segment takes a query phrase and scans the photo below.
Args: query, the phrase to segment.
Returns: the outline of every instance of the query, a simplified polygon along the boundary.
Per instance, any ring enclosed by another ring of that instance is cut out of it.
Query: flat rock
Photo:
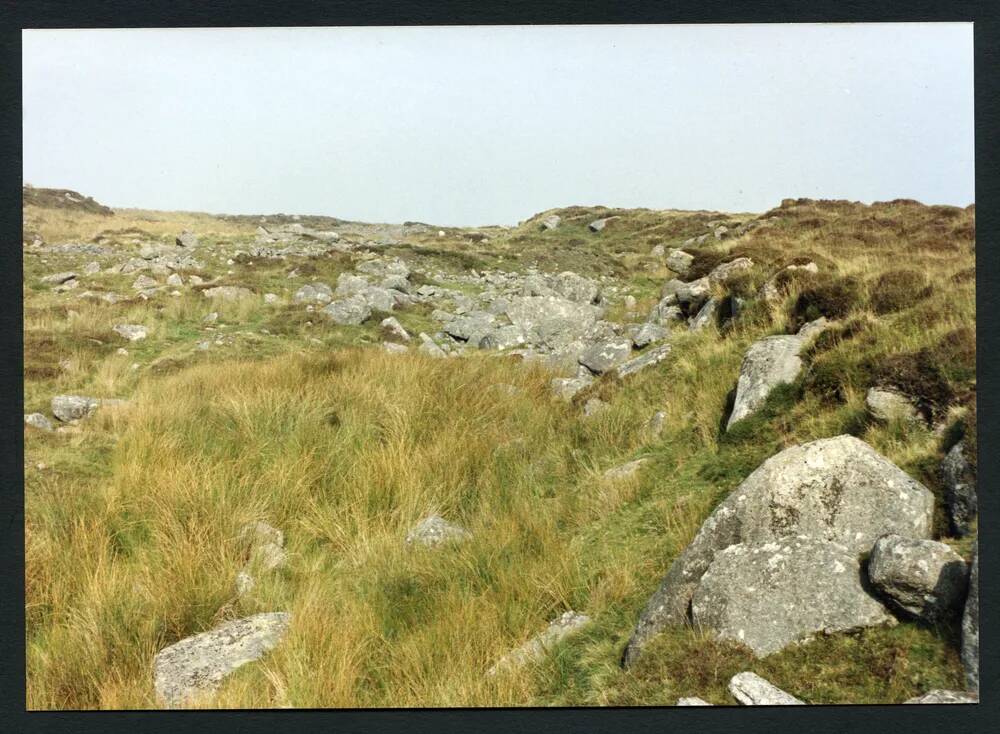
[[[624,338],[618,338],[595,344],[582,352],[579,357],[579,363],[596,374],[601,374],[626,361],[631,354],[632,344],[630,339]]]
[[[766,460],[715,508],[687,548],[678,556],[644,610],[625,652],[623,661],[627,666],[637,657],[646,641],[667,626],[688,623],[688,608],[704,574],[719,551],[736,544],[763,545],[789,535],[803,535],[840,544],[854,555],[869,551],[877,538],[889,532],[916,538],[930,538],[934,501],[932,493],[859,439],[847,434],[790,447]]]
[[[113,327],[114,332],[131,342],[142,340],[148,336],[148,331],[146,327],[142,325],[130,324],[118,324]]]
[[[522,666],[528,663],[540,660],[557,644],[590,622],[589,616],[571,610],[564,613],[550,624],[544,631],[502,658],[486,674],[495,675],[500,672]]]
[[[24,423],[37,429],[49,432],[53,431],[54,427],[50,420],[44,415],[40,413],[24,414]]]
[[[282,611],[255,615],[225,624],[213,630],[184,639],[160,651],[154,658],[154,686],[159,702],[169,708],[178,707],[195,702],[199,698],[215,691],[225,677],[244,665],[259,659],[279,643],[287,631],[291,615]]]
[[[438,546],[448,542],[465,540],[471,537],[470,533],[462,527],[449,523],[439,516],[433,514],[417,523],[407,534],[405,540],[407,545],[418,544],[430,547]]]
[[[800,535],[786,537],[758,545],[734,544],[717,553],[701,579],[691,603],[692,622],[696,627],[714,630],[718,638],[745,644],[759,658],[778,652],[793,643],[807,640],[819,633],[841,632],[896,622],[889,611],[863,587],[857,555],[841,544]]]
[[[868,565],[868,575],[874,588],[896,608],[911,616],[930,622],[947,619],[961,612],[968,588],[968,566],[962,558],[947,545],[931,540],[909,538],[894,534],[879,537],[872,550]]]
[[[417,348],[420,352],[431,357],[438,358],[442,358],[447,356],[443,349],[429,336],[425,333],[421,332],[418,337],[421,341],[421,345]]]
[[[152,288],[158,285],[156,280],[148,276],[141,275],[132,283],[132,288],[135,290],[144,290]]]
[[[678,699],[676,706],[711,706],[714,705],[698,697],[683,697]]]
[[[39,280],[43,283],[58,285],[65,283],[78,277],[77,274],[71,271],[63,272],[54,273],[43,277]]]
[[[934,689],[923,695],[909,699],[903,702],[905,704],[973,704],[979,702],[978,696],[969,692],[940,689]]]
[[[504,311],[512,324],[520,327],[529,342],[555,348],[564,346],[593,330],[602,312],[600,308],[589,304],[579,303],[557,296],[521,296],[510,299]]]
[[[649,348],[638,356],[630,360],[619,365],[616,369],[618,375],[623,378],[636,373],[646,368],[662,362],[670,355],[673,347],[669,344],[663,344],[656,347]]]
[[[593,377],[575,377],[573,378],[553,378],[550,383],[551,388],[556,397],[568,402],[579,392],[593,382]]]
[[[730,681],[728,688],[733,697],[742,705],[805,705],[803,701],[796,698],[754,673],[749,671],[736,674]]]

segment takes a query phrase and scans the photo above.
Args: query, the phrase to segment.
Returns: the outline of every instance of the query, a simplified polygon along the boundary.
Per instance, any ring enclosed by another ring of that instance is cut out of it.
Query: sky
[[[38,186],[74,189],[110,206],[241,214],[322,214],[360,221],[397,222],[412,220],[450,226],[514,224],[548,208],[577,205],[763,212],[788,197],[839,198],[868,202],[898,198],[964,206],[974,201],[973,38],[971,23],[839,24],[203,29],[29,30],[23,32],[23,181]]]

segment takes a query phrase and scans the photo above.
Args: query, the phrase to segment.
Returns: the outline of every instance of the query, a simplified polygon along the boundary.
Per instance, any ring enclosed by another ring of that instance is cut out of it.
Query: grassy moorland
[[[290,269],[330,283],[352,267],[352,254],[227,263],[254,236],[252,224],[198,214],[122,211],[111,214],[31,204],[24,225],[49,243],[104,241],[123,253],[103,263],[124,261],[141,242],[193,229],[207,252],[218,252],[201,273],[283,299],[212,303],[197,290],[106,303],[57,292],[39,277],[84,266],[91,256],[25,253],[25,412],[46,411],[52,395],[66,393],[130,399],[60,433],[24,428],[28,708],[156,708],[150,666],[158,649],[226,620],[279,609],[293,613],[289,635],[271,654],[227,679],[210,707],[484,706],[673,704],[680,695],[730,703],[724,687],[733,673],[750,668],[809,703],[896,703],[931,689],[962,687],[956,628],[912,623],[817,639],[758,661],[745,649],[684,627],[662,634],[628,672],[618,666],[623,647],[649,594],[716,504],[761,462],[786,446],[843,433],[858,435],[940,496],[939,460],[960,435],[975,436],[975,208],[927,206],[906,200],[873,205],[799,200],[772,209],[746,234],[693,247],[695,277],[735,255],[751,256],[757,266],[718,295],[751,297],[779,266],[809,259],[821,270],[783,279],[778,302],[752,301],[730,328],[676,333],[670,359],[627,380],[600,379],[590,389],[612,407],[592,417],[550,396],[548,372],[484,350],[448,360],[381,351],[378,318],[358,327],[333,326],[291,304]],[[537,216],[515,228],[446,229],[404,237],[379,249],[435,274],[487,268],[565,270],[612,279],[639,300],[634,317],[613,302],[608,318],[643,320],[670,272],[650,248],[678,246],[716,220],[737,226],[757,215],[566,208],[560,228],[540,233]],[[764,410],[723,435],[720,429],[747,346],[823,314],[837,323],[810,348],[800,380],[773,393]],[[237,531],[255,519],[282,528],[290,562],[240,597],[232,583],[243,563]],[[586,612],[594,622],[536,664],[491,678],[484,671],[566,609]],[[876,424],[865,415],[864,392],[874,384],[891,384],[917,400],[931,424]],[[404,546],[407,528],[434,511],[469,529],[471,541],[433,550]],[[89,288],[129,293],[134,274],[103,273],[81,278]],[[640,456],[652,459],[631,481],[608,482],[602,471]],[[411,331],[432,331],[429,309],[413,308],[393,314]],[[133,344],[114,338],[113,323],[144,323],[150,336]],[[971,541],[949,539],[942,515],[936,535],[968,557]],[[652,437],[645,424],[655,411],[666,412],[664,432]],[[599,237],[587,231],[588,221],[617,214]],[[210,328],[202,320],[212,310],[220,316]]]

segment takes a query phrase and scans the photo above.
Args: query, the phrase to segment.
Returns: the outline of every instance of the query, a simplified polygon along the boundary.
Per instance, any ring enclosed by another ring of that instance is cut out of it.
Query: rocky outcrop
[[[550,215],[542,220],[540,226],[541,230],[554,230],[561,224],[561,217],[557,215]]]
[[[929,490],[854,436],[844,435],[810,442],[784,450],[764,462],[713,511],[690,544],[673,563],[660,586],[649,601],[626,648],[623,661],[627,666],[639,653],[644,643],[666,626],[689,622],[689,607],[703,577],[721,551],[733,545],[760,546],[798,535],[842,545],[850,555],[869,551],[877,538],[889,532],[922,539],[930,536],[934,499]]]
[[[911,538],[891,534],[879,537],[872,550],[868,565],[868,575],[874,588],[895,608],[910,616],[933,622],[946,619],[959,613],[966,596],[968,585],[968,567],[964,560],[948,546],[932,540]]]
[[[804,705],[804,702],[792,696],[756,674],[751,672],[742,672],[735,675],[730,681],[728,688],[733,697],[742,705]]]
[[[825,324],[825,318],[804,325],[797,334],[766,337],[752,345],[745,356],[740,369],[733,409],[727,423],[727,430],[737,422],[753,414],[762,406],[773,389],[779,385],[794,382],[804,366],[799,354],[817,330]]]
[[[230,622],[210,631],[184,639],[160,651],[154,658],[153,669],[155,692],[161,705],[172,708],[194,703],[216,690],[224,678],[242,666],[259,659],[279,643],[287,631],[291,615],[283,612],[262,613]]]

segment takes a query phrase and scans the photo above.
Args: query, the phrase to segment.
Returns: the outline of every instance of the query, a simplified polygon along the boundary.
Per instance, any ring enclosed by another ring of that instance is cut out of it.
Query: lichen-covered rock
[[[661,341],[669,336],[671,330],[656,323],[647,322],[643,324],[636,330],[632,336],[632,342],[635,347],[640,349],[654,342]]]
[[[130,342],[142,340],[148,336],[148,331],[146,327],[142,325],[130,324],[118,324],[113,327],[113,331]]]
[[[57,395],[51,399],[51,412],[59,421],[68,422],[81,419],[90,415],[100,406],[101,400],[91,397],[68,395]]]
[[[158,285],[156,280],[148,276],[141,275],[132,283],[132,288],[135,290],[147,290],[153,288]]]
[[[684,319],[682,310],[678,304],[676,294],[671,294],[662,298],[651,310],[647,318],[648,323],[664,327],[668,326],[673,322],[678,322]]]
[[[405,539],[407,545],[418,544],[430,547],[438,546],[447,542],[464,540],[472,536],[467,530],[456,525],[449,523],[439,516],[433,514],[417,523],[408,533]]]
[[[262,613],[230,622],[215,629],[182,640],[160,651],[154,658],[154,686],[160,704],[172,708],[194,703],[200,698],[216,690],[225,677],[244,665],[257,660],[276,646],[286,633],[292,615],[283,612]]]
[[[590,622],[590,618],[586,615],[571,610],[564,613],[550,624],[547,629],[507,655],[502,658],[491,668],[486,672],[489,676],[539,660],[561,641]]]
[[[903,702],[905,704],[961,704],[978,703],[978,696],[967,692],[941,689],[934,689],[923,695],[909,699]]]
[[[741,705],[804,705],[804,702],[787,693],[756,674],[748,671],[736,674],[730,681],[728,688],[730,692]]]
[[[948,451],[941,465],[941,473],[945,489],[945,499],[951,527],[956,536],[961,537],[969,534],[973,520],[977,517],[978,508],[977,487],[975,470],[966,459],[964,442],[960,441]]]
[[[293,296],[293,301],[297,303],[329,303],[333,297],[333,291],[328,284],[320,282],[317,282],[304,285],[295,292]]]
[[[593,382],[593,377],[575,377],[573,378],[553,378],[550,383],[553,393],[559,398],[568,402],[579,392]]]
[[[664,344],[650,348],[641,354],[619,365],[615,368],[618,375],[623,378],[636,373],[648,367],[655,365],[664,360],[670,355],[673,347],[669,344]]]
[[[60,285],[77,278],[77,273],[70,271],[62,272],[55,273],[45,276],[40,279],[40,282],[55,285]]]
[[[49,432],[53,431],[54,427],[50,420],[44,415],[40,413],[24,414],[24,420],[25,424],[44,431]]]
[[[865,400],[868,412],[875,419],[883,422],[904,421],[915,423],[920,421],[921,417],[915,405],[908,398],[897,391],[872,387],[868,390]]]
[[[505,312],[512,324],[521,328],[530,343],[542,345],[554,349],[563,347],[591,331],[595,326],[602,312],[600,308],[586,303],[578,303],[565,298],[554,296],[519,296],[511,299],[505,306]]]
[[[630,355],[632,347],[631,340],[626,338],[617,338],[595,344],[583,351],[579,357],[579,363],[596,374],[601,374],[626,361]]]
[[[840,632],[896,622],[888,610],[863,587],[857,555],[838,543],[797,534],[761,544],[734,544],[716,553],[692,598],[691,613],[694,626],[715,631],[718,638],[743,643],[759,657],[775,653],[796,642],[807,640],[818,633]]]
[[[934,502],[933,494],[859,439],[847,434],[791,447],[769,458],[738,486],[711,514],[690,544],[673,563],[657,591],[651,597],[626,648],[623,662],[627,665],[636,658],[645,642],[666,626],[687,623],[689,605],[704,575],[718,552],[734,544],[762,545],[789,535],[804,535],[841,544],[856,555],[868,551],[880,535],[892,533],[918,538],[930,537]]]
[[[818,320],[802,327],[798,334],[769,336],[755,343],[750,347],[741,364],[733,410],[727,423],[727,430],[737,422],[753,414],[762,406],[773,389],[779,385],[794,382],[803,368],[803,363],[799,355],[810,339],[825,322]]]
[[[335,323],[341,325],[359,325],[371,316],[371,307],[363,296],[358,293],[343,299],[331,302],[319,312]]]
[[[968,583],[968,594],[965,605],[962,621],[962,627],[961,658],[965,672],[966,684],[969,689],[978,693],[979,689],[979,662],[980,658],[979,645],[979,579],[978,548],[974,555]]]
[[[595,397],[596,398],[591,398],[584,404],[583,411],[584,417],[591,417],[605,411],[610,408],[609,404]]]
[[[680,249],[671,249],[667,255],[666,264],[669,269],[682,276],[686,274],[694,260],[694,256]]]
[[[932,540],[909,538],[894,534],[889,534],[879,538],[874,545],[868,562],[868,575],[874,588],[889,601],[891,605],[914,617],[930,622],[947,619],[960,612],[965,599],[968,586],[968,566],[962,558],[947,545]]]
[[[709,273],[708,277],[710,284],[715,285],[727,283],[739,275],[746,272],[752,268],[754,264],[750,258],[740,257],[729,262],[721,264],[716,267]]]

